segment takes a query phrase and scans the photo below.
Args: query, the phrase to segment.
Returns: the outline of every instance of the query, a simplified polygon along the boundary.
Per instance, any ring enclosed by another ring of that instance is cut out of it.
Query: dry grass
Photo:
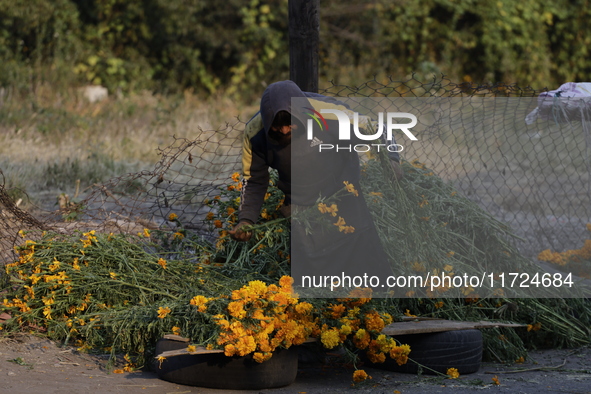
[[[214,130],[228,123],[247,120],[258,110],[258,103],[246,105],[221,96],[203,98],[188,92],[181,96],[165,97],[145,92],[124,97],[111,97],[96,103],[89,103],[79,91],[73,90],[54,92],[50,86],[38,88],[36,97],[7,97],[0,108],[0,168],[4,174],[7,186],[15,197],[22,197],[25,191],[36,203],[63,192],[75,193],[76,183],[80,178],[81,190],[91,184],[130,172],[134,172],[153,167],[159,158],[157,147],[165,148],[173,142],[172,136],[195,138],[201,130]]]

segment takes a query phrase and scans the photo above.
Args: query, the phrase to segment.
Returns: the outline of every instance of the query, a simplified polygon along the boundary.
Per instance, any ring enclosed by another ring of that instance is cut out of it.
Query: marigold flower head
[[[321,332],[321,341],[325,348],[330,349],[332,349],[336,347],[340,344],[340,335],[339,330],[334,327],[329,330]]]
[[[173,221],[175,221],[178,217],[178,215],[174,213],[171,213],[170,215],[169,213],[168,220],[172,222]]]
[[[188,351],[186,352],[192,353],[196,351],[196,346],[194,345],[188,345],[186,350]]]
[[[158,318],[162,319],[166,317],[171,311],[172,310],[168,307],[159,307],[157,311],[158,313]]]
[[[457,369],[455,368],[448,368],[446,373],[451,379],[455,379],[459,377],[460,375]]]
[[[367,380],[368,378],[371,379],[371,375],[370,377],[364,370],[356,370],[353,374],[353,381],[357,383]]]
[[[161,258],[160,257],[157,263],[164,269],[167,269],[167,261],[165,259]]]
[[[354,185],[349,183],[350,182],[345,181],[343,182],[347,191],[351,193],[355,196],[358,196],[358,192],[355,188]]]

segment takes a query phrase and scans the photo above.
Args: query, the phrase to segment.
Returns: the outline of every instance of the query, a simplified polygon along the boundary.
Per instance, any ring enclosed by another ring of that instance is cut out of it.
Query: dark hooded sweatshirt
[[[261,98],[261,110],[247,125],[244,135],[243,158],[243,184],[239,220],[246,220],[255,223],[258,219],[269,182],[269,168],[276,169],[279,175],[278,188],[285,193],[285,204],[300,207],[310,207],[315,205],[319,197],[329,197],[343,188],[345,181],[352,184],[359,192],[360,164],[357,152],[329,151],[319,152],[318,147],[306,138],[306,133],[302,125],[306,123],[299,108],[292,109],[292,97],[307,98],[307,103],[316,110],[327,108],[347,109],[346,105],[334,99],[316,94],[302,92],[293,81],[283,81],[269,85]],[[338,200],[338,217],[343,217],[347,225],[356,228],[353,233],[346,234],[342,232],[317,229],[311,234],[295,221],[292,221],[292,273],[296,285],[300,284],[298,275],[339,275],[344,269],[347,275],[379,275],[385,282],[385,276],[391,272],[366,203],[361,193],[356,197],[351,193]],[[282,144],[278,142],[270,131],[273,120],[279,111],[287,111],[300,120],[300,128],[292,131],[291,140]],[[326,144],[338,144],[338,121],[327,119],[327,130],[314,130],[315,135],[320,137],[319,141]],[[398,154],[391,154],[391,159],[398,160]]]

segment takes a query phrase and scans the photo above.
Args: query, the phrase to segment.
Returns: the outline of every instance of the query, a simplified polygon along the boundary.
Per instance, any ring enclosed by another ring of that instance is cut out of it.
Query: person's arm
[[[259,149],[253,148],[252,142],[253,136],[259,129],[260,117],[252,120],[247,124],[244,135],[242,154],[242,185],[239,210],[238,215],[238,223],[229,233],[232,238],[239,241],[248,241],[252,233],[241,230],[244,226],[253,224],[257,222],[262,207],[269,182],[269,168],[264,157],[264,153]]]

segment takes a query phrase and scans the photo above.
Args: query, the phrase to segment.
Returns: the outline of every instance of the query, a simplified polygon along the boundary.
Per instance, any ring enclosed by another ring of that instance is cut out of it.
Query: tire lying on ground
[[[288,349],[278,349],[269,360],[259,363],[252,359],[252,355],[241,357],[227,357],[222,353],[208,354],[182,355],[167,358],[161,362],[153,362],[153,369],[160,379],[179,384],[229,390],[255,390],[287,386],[294,382],[297,374],[298,364],[298,351],[296,347]],[[165,351],[182,349],[187,347],[187,342],[178,341],[173,339],[161,338],[156,345],[155,354],[158,355]]]
[[[399,335],[394,338],[402,344],[408,344],[411,350],[408,363],[399,366],[394,359],[387,358],[384,363],[371,363],[366,359],[367,365],[376,368],[405,373],[417,373],[422,365],[422,373],[429,374],[434,374],[433,370],[444,374],[450,368],[456,368],[460,374],[470,374],[478,371],[482,360],[483,346],[482,335],[480,331],[476,329],[462,330],[422,334]]]

